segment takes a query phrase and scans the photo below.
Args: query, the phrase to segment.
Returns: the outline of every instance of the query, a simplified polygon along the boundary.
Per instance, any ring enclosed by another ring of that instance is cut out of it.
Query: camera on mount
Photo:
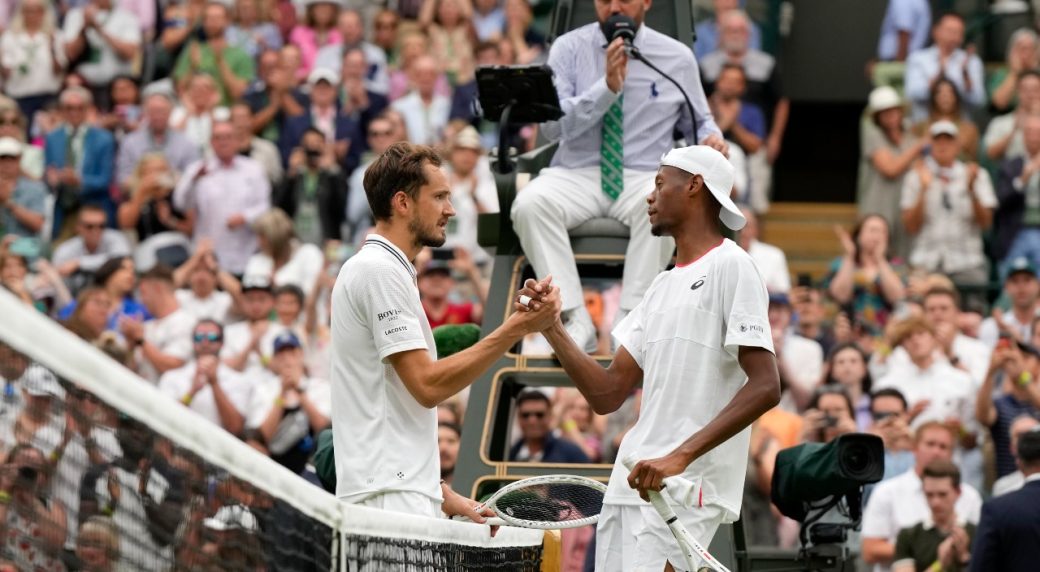
[[[782,514],[800,523],[801,556],[808,570],[846,570],[852,563],[848,531],[858,530],[862,516],[863,486],[881,481],[884,471],[884,452],[882,440],[877,436],[859,433],[841,435],[830,443],[808,443],[780,451],[777,455],[771,489],[772,501]]]

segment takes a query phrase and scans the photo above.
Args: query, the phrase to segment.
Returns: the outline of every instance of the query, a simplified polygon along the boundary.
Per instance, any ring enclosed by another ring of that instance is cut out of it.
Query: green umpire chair
[[[573,387],[573,383],[551,355],[528,355],[515,347],[503,357],[471,388],[453,486],[459,492],[481,498],[506,483],[522,478],[553,473],[577,474],[605,481],[609,478],[611,464],[567,464],[510,462],[507,457],[510,444],[518,437],[512,434],[515,414],[515,397],[524,389],[534,387]],[[478,239],[482,247],[494,250],[494,269],[482,329],[485,336],[503,323],[511,311],[513,295],[527,277],[534,277],[512,226],[510,211],[519,186],[549,164],[557,145],[548,144],[512,159],[506,174],[494,168],[501,212],[479,215]],[[629,234],[628,228],[613,218],[596,218],[570,230],[571,242],[581,277],[620,278]],[[689,0],[673,0],[654,4],[645,22],[652,28],[692,45],[694,24]],[[572,29],[596,21],[594,0],[558,0],[553,13],[550,41]],[[737,571],[738,554],[734,547],[734,527],[726,525],[721,528],[710,549],[717,559]],[[596,357],[605,367],[612,359],[610,355]]]

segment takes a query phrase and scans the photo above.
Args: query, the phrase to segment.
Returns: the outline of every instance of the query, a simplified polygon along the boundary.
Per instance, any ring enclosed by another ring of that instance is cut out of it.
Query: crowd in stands
[[[512,0],[420,0],[383,3],[340,0],[15,0],[0,3],[0,277],[3,287],[155,385],[173,406],[186,408],[317,484],[311,457],[330,422],[328,295],[339,270],[373,224],[361,180],[373,158],[398,140],[435,146],[444,158],[455,210],[445,246],[419,255],[417,286],[431,326],[481,322],[488,296],[491,257],[477,243],[477,216],[500,209],[487,154],[498,134],[474,109],[478,65],[544,63],[549,57],[543,3]],[[861,560],[879,570],[965,569],[975,539],[991,528],[982,499],[1014,494],[1036,475],[1040,405],[1040,39],[1031,27],[1010,36],[1006,62],[984,64],[965,38],[965,19],[955,13],[933,14],[926,0],[889,0],[876,60],[902,66],[903,76],[864,95],[857,225],[834,230],[840,253],[825,276],[791,278],[784,251],[764,242],[757,215],[767,210],[773,166],[780,155],[791,108],[780,80],[780,54],[763,52],[761,23],[751,20],[738,0],[714,0],[711,15],[698,23],[695,51],[707,102],[736,170],[733,194],[749,223],[734,239],[753,256],[770,293],[769,318],[784,391],[782,404],[753,424],[742,517],[751,545],[796,546],[798,524],[781,517],[768,499],[775,455],[780,449],[860,431],[879,435],[885,445],[885,477],[866,495]],[[157,556],[184,570],[222,551],[218,535],[259,529],[279,511],[231,476],[217,484],[232,501],[216,503],[197,477],[200,460],[152,440],[139,424],[0,342],[0,379],[5,383],[0,423],[0,569],[91,570],[140,569]],[[640,410],[638,390],[611,416],[597,415],[574,389],[520,393],[507,461],[609,464]],[[639,297],[615,284],[575,284],[563,306],[591,324],[581,332],[590,351],[610,353],[610,327]],[[465,395],[438,407],[442,476],[450,483],[459,451]],[[553,214],[530,208],[536,193],[521,191],[512,216],[525,247]],[[589,535],[568,539],[568,570],[581,570]],[[512,142],[523,151],[535,143],[536,127],[521,129]],[[526,354],[545,347],[533,336],[524,343]],[[646,246],[646,265],[661,258]]]

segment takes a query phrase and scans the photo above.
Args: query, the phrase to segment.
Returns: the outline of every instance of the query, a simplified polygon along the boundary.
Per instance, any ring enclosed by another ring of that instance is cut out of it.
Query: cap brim
[[[745,217],[733,201],[730,195],[730,190],[722,191],[705,182],[705,184],[722,207],[720,214],[720,218],[725,226],[735,231],[739,231],[746,225],[747,221]]]

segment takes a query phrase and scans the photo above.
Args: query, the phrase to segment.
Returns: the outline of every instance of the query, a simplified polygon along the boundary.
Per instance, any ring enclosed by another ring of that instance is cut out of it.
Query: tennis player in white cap
[[[676,513],[694,537],[707,547],[720,524],[735,521],[739,514],[749,446],[750,424],[779,401],[780,386],[767,314],[767,290],[750,256],[734,242],[723,237],[719,221],[735,231],[745,226],[745,218],[730,198],[735,170],[722,154],[704,145],[672,150],[663,159],[655,179],[655,188],[646,200],[652,233],[675,238],[677,249],[676,267],[657,276],[636,308],[613,331],[620,348],[606,370],[575,345],[559,320],[544,333],[566,371],[598,414],[614,412],[642,381],[643,391],[639,421],[623,438],[610,481],[597,531],[596,571],[683,570],[686,565],[674,538],[658,514],[645,502],[647,490],[660,490],[663,478],[679,474],[697,485],[690,506],[676,506]],[[529,280],[520,294],[540,301],[544,284]],[[631,454],[641,460],[630,473],[620,461]],[[527,311],[517,298],[516,311]]]

